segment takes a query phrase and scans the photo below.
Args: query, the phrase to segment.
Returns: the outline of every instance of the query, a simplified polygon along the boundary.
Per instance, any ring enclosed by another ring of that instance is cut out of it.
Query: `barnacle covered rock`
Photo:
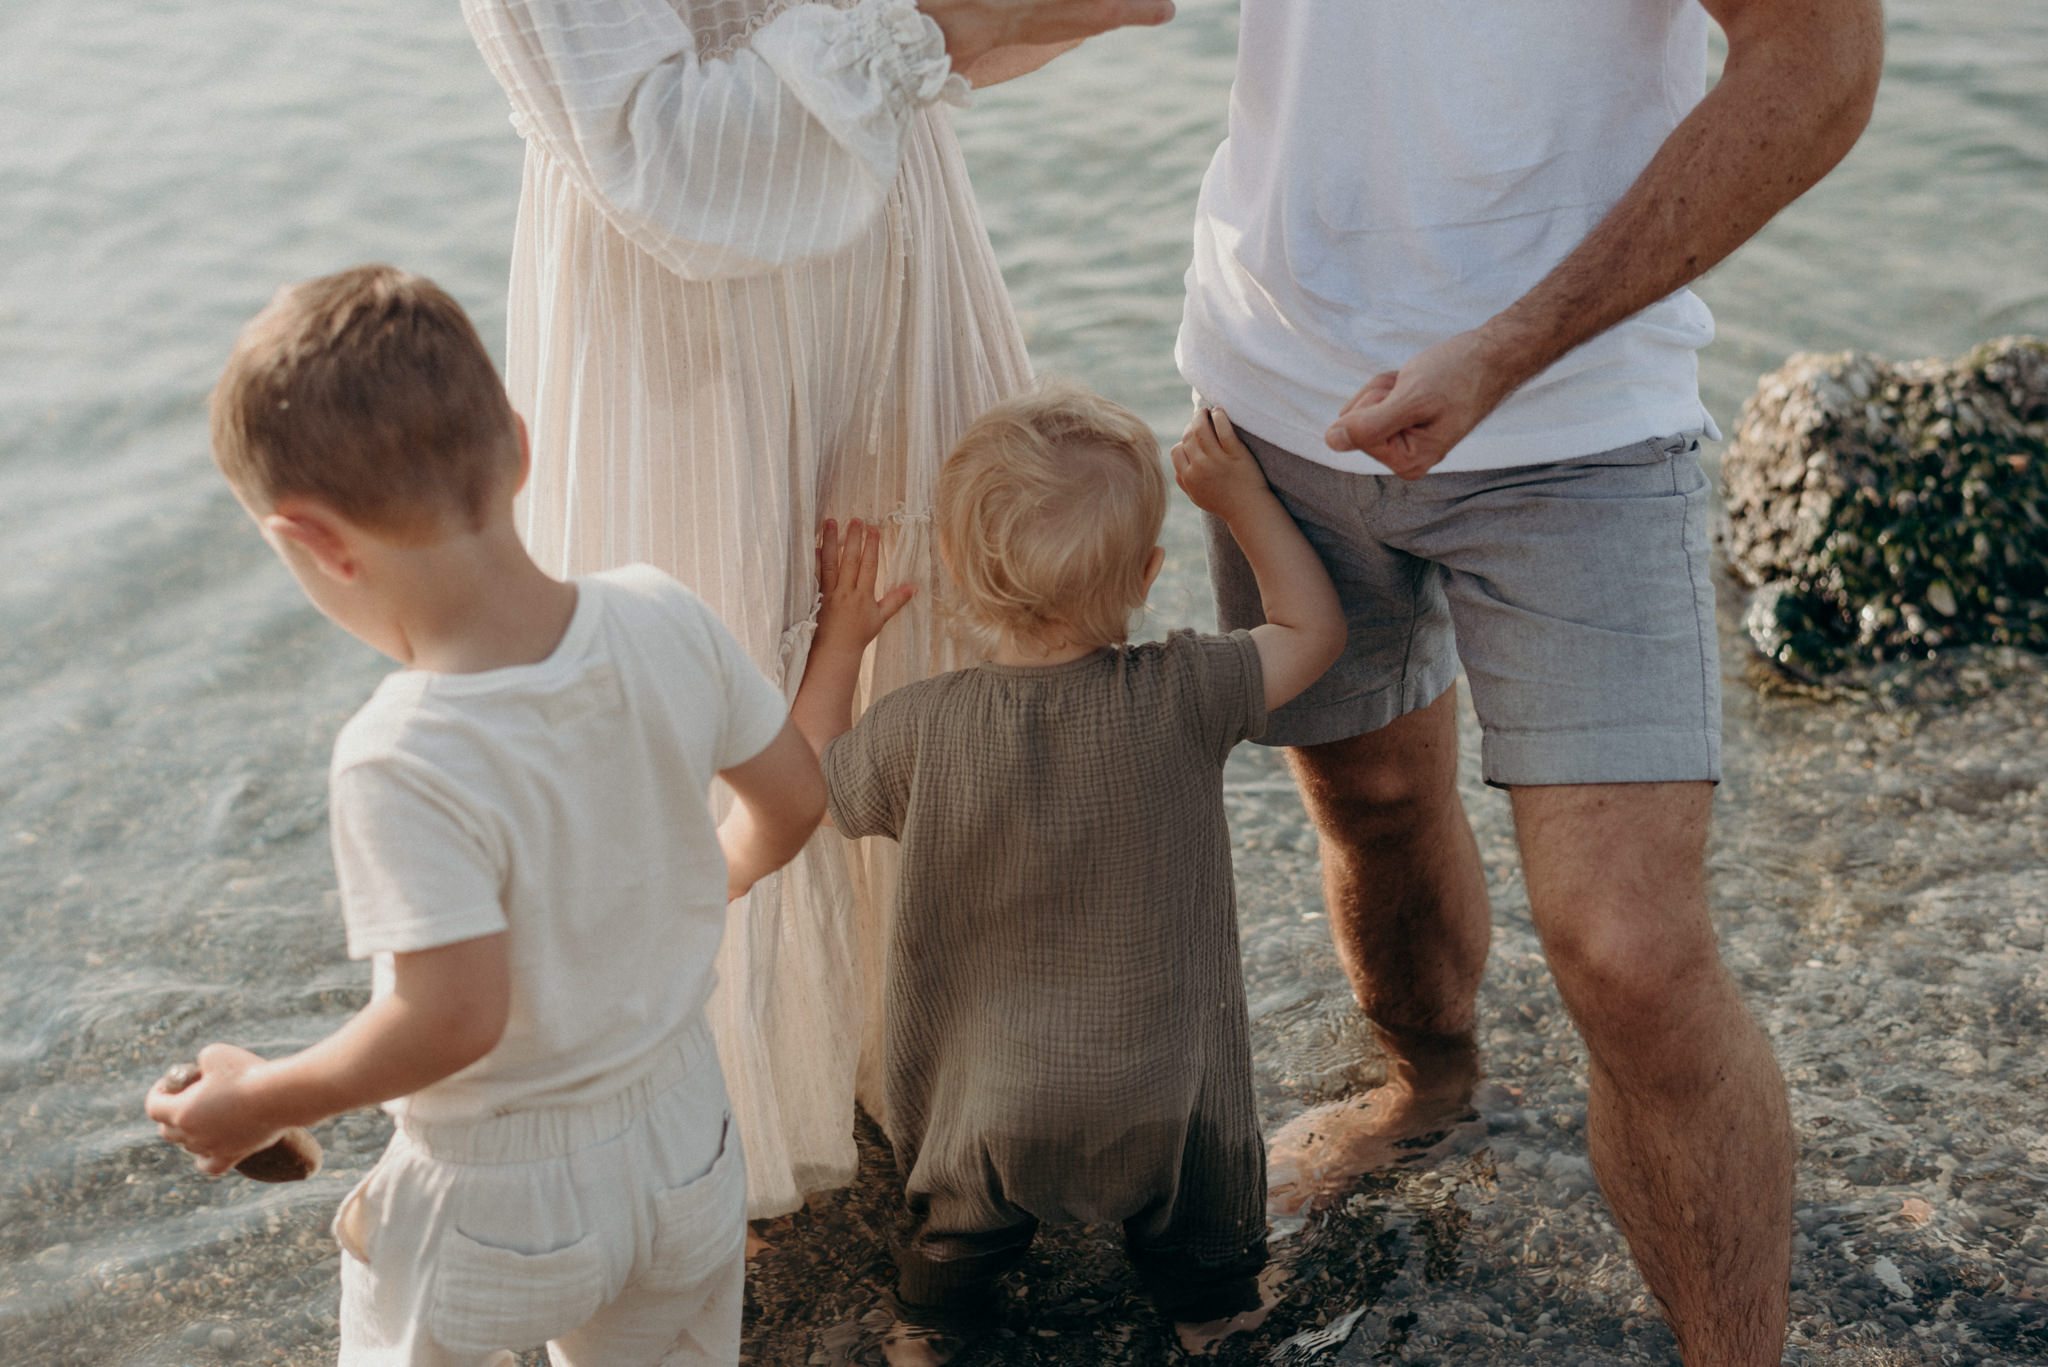
[[[1984,344],[1952,363],[1926,359],[1894,365],[1862,353],[1798,354],[1763,379],[1746,405],[1723,465],[1731,567],[1758,591],[1744,622],[1760,652],[1782,665],[1808,675],[1926,654],[1941,646],[1992,643],[2048,652],[2048,343],[2032,338],[2006,338]]]

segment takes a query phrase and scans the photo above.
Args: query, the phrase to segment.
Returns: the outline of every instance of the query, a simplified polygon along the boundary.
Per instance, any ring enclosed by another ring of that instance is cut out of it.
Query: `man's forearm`
[[[1576,249],[1529,292],[1480,328],[1477,349],[1506,394],[1578,345],[1694,280],[1738,247],[1841,160],[1867,123],[1882,62],[1882,17],[1877,0],[1710,0],[1707,7],[1728,33],[1729,55],[1720,82],[1669,137],[1627,193]]]

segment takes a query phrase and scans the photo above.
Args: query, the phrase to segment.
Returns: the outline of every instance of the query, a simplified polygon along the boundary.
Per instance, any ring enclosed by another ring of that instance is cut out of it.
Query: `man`
[[[1777,1363],[1786,1325],[1792,1157],[1785,1092],[1767,1043],[1721,964],[1706,909],[1702,858],[1720,733],[1705,486],[1694,438],[1713,429],[1698,400],[1695,353],[1713,334],[1707,309],[1684,288],[1835,165],[1866,124],[1881,64],[1882,23],[1874,0],[1592,0],[1451,5],[1380,0],[1244,0],[1230,131],[1204,182],[1178,357],[1204,403],[1226,409],[1333,572],[1351,620],[1347,654],[1327,677],[1273,719],[1323,841],[1326,895],[1339,957],[1390,1061],[1385,1086],[1309,1113],[1276,1137],[1270,1159],[1275,1205],[1297,1208],[1466,1115],[1478,1072],[1473,1003],[1490,935],[1482,869],[1455,787],[1454,673],[1461,655],[1484,731],[1484,777],[1510,790],[1533,917],[1590,1059],[1589,1148],[1602,1188],[1691,1365]],[[1211,530],[1212,571],[1226,628],[1257,621],[1257,600],[1226,536]],[[1728,38],[1723,78],[1703,95],[1709,16]]]

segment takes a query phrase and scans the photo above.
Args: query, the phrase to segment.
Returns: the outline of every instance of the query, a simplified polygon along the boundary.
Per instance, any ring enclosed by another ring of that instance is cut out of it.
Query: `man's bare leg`
[[[1759,1367],[1780,1362],[1786,1327],[1790,1252],[1792,1146],[1785,1089],[1766,1039],[1746,1010],[1720,958],[1706,907],[1703,857],[1712,789],[1706,782],[1515,788],[1512,795],[1532,912],[1562,995],[1586,1043],[1590,1059],[1589,1146],[1593,1167],[1644,1278],[1666,1312],[1688,1367]]]
[[[1489,910],[1476,844],[1458,794],[1455,690],[1448,690],[1433,703],[1365,736],[1290,751],[1290,762],[1321,841],[1325,899],[1338,959],[1389,1060],[1388,1080],[1365,1095],[1314,1108],[1281,1129],[1269,1147],[1269,1201],[1276,1214],[1291,1215],[1313,1200],[1342,1192],[1362,1173],[1396,1164],[1414,1151],[1401,1145],[1444,1130],[1466,1114],[1480,1074],[1474,1035],[1474,1004],[1490,938]]]

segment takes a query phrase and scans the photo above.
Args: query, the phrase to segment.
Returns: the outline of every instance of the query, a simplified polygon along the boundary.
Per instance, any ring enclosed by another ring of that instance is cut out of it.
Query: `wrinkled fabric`
[[[864,0],[850,7],[708,0],[465,0],[465,12],[529,142],[508,302],[507,386],[533,437],[534,465],[519,519],[536,561],[560,575],[642,560],[671,572],[708,602],[786,695],[800,682],[817,600],[813,537],[824,516],[884,521],[884,578],[921,587],[871,653],[860,702],[955,663],[933,626],[932,488],[942,456],[975,415],[1029,383],[1029,366],[946,115],[929,101],[954,89],[931,27],[902,0]],[[897,852],[881,841],[858,847],[824,831],[795,863],[731,906],[710,1012],[747,1155],[751,1214],[778,1214],[853,1173],[853,1090],[879,1118],[879,950]]]

